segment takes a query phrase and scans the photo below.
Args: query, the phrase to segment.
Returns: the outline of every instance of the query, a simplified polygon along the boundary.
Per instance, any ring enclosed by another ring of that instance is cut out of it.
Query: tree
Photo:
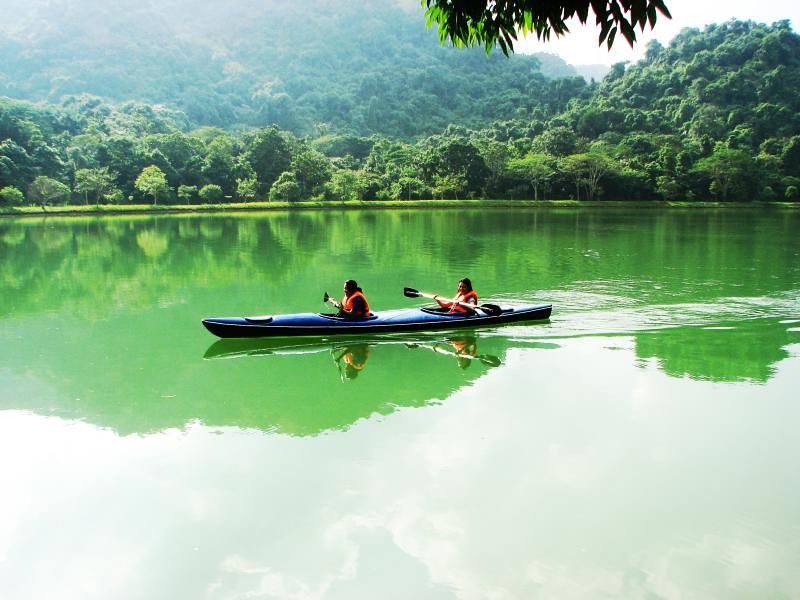
[[[280,174],[289,168],[292,158],[291,148],[283,132],[273,126],[268,128],[260,130],[250,142],[246,154],[246,159],[255,171],[263,190],[269,190]]]
[[[134,184],[137,189],[144,193],[153,196],[155,206],[157,203],[158,195],[169,191],[169,187],[164,172],[156,166],[153,165],[145,167],[137,178]]]
[[[328,185],[331,194],[335,199],[342,200],[355,200],[361,198],[366,187],[363,173],[356,171],[343,169],[335,172],[332,177]]]
[[[580,190],[583,186],[586,190],[587,199],[594,199],[599,189],[599,183],[602,178],[613,166],[612,160],[607,156],[598,152],[589,152],[591,153],[576,154],[565,157],[562,161],[562,169],[574,179],[576,187],[576,199],[580,200]]]
[[[508,144],[493,140],[489,140],[482,144],[479,150],[484,162],[491,175],[490,182],[487,187],[492,188],[498,181],[505,170],[509,159],[511,155],[511,149]]]
[[[465,183],[459,188],[470,192],[479,193],[490,173],[479,150],[469,139],[466,131],[461,128],[450,126],[439,136],[435,136],[429,139],[430,148],[425,157],[424,168],[429,174],[446,178],[462,178]]]
[[[235,167],[235,162],[233,156],[233,145],[230,139],[226,136],[221,135],[215,138],[208,146],[202,169],[202,172],[207,181],[212,181],[217,182],[224,191],[230,193],[234,191],[235,179],[234,175]]]
[[[253,176],[252,178],[236,179],[236,196],[245,201],[254,201],[258,193],[258,180]]]
[[[200,198],[206,203],[211,203],[215,201],[222,202],[224,198],[223,190],[221,186],[214,184],[210,184],[202,187],[199,191]]]
[[[665,200],[677,200],[681,198],[682,192],[681,186],[673,177],[667,176],[658,176],[656,183],[657,183],[656,190],[663,198]]]
[[[6,186],[0,190],[0,204],[8,206],[15,206],[23,204],[24,200],[24,195],[20,190],[13,186]]]
[[[444,42],[448,37],[455,46],[471,46],[483,44],[488,54],[496,44],[506,55],[513,50],[513,41],[517,39],[517,33],[535,33],[538,39],[549,39],[551,32],[559,36],[569,32],[566,21],[576,16],[583,25],[587,22],[590,7],[595,14],[596,22],[600,27],[599,45],[605,41],[610,49],[619,30],[632,47],[636,39],[636,25],[643,31],[648,23],[652,29],[656,24],[658,12],[671,19],[670,13],[662,0],[604,0],[600,2],[593,0],[506,0],[494,2],[477,2],[473,0],[423,0],[429,25],[437,23],[440,41]]]
[[[109,172],[108,167],[103,167],[96,169],[79,169],[75,174],[75,191],[84,194],[85,204],[88,204],[88,195],[90,191],[94,194],[96,203],[99,204],[101,198],[109,191],[113,188],[116,175]]]
[[[534,199],[538,201],[538,192],[540,187],[545,184],[554,174],[555,170],[551,165],[551,159],[547,155],[535,153],[530,153],[523,157],[518,159],[512,159],[508,164],[508,171],[517,178],[522,179],[531,185],[534,191]]]
[[[123,202],[125,197],[123,192],[116,187],[112,187],[104,192],[103,197],[107,203],[112,204],[119,204]]]
[[[727,201],[731,193],[735,194],[742,191],[745,185],[748,174],[753,164],[752,159],[746,152],[725,147],[718,143],[711,156],[700,159],[694,167],[694,171],[711,179],[709,190],[712,194],[720,197],[723,201]]]
[[[301,189],[293,172],[282,172],[278,178],[272,186],[269,192],[269,199],[273,201],[285,201],[290,202],[299,200],[301,197]]]
[[[391,187],[391,197],[395,199],[405,199],[409,200],[416,199],[423,199],[431,197],[431,189],[421,180],[415,177],[401,176]]]
[[[31,184],[28,189],[27,197],[31,202],[39,204],[43,206],[52,203],[57,200],[66,201],[70,192],[69,187],[62,183],[46,176],[38,176]]]
[[[452,175],[438,176],[434,176],[434,185],[432,189],[433,195],[443,199],[447,196],[451,196],[457,200],[459,193],[466,188],[467,182],[465,177],[451,174]]]
[[[291,162],[291,169],[294,173],[303,195],[309,196],[319,192],[321,188],[331,177],[331,167],[330,160],[318,151],[311,149],[298,153]]]
[[[565,156],[575,152],[577,142],[575,133],[569,128],[562,125],[556,125],[555,127],[551,127],[535,138],[531,148],[535,151],[555,156]]]
[[[198,187],[196,186],[181,185],[178,187],[177,194],[178,198],[183,201],[188,205],[192,199],[196,197],[198,192]]]

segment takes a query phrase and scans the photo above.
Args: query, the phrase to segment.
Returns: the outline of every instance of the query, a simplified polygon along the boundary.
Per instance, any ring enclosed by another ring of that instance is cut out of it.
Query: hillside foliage
[[[337,91],[353,84],[338,66],[326,73],[332,88],[319,104],[292,103],[293,122],[249,112],[251,128],[238,116],[207,118],[186,110],[179,92],[172,102],[117,101],[87,93],[66,94],[50,104],[0,99],[0,203],[195,203],[221,201],[332,199],[509,198],[561,198],[633,200],[800,200],[800,39],[785,20],[771,25],[733,21],[701,30],[686,29],[666,47],[652,42],[644,60],[634,65],[617,64],[601,82],[592,85],[577,77],[547,79],[517,57],[483,73],[498,86],[495,98],[452,94],[457,85],[428,90],[408,81],[404,72],[385,71],[370,89],[362,80],[344,104],[336,105]],[[439,48],[442,63],[431,64],[417,55],[418,69],[440,74],[428,81],[468,79],[462,63],[488,65],[485,55]],[[319,87],[318,74],[302,71],[282,83],[288,90],[302,84]],[[320,117],[319,106],[342,114],[310,134],[304,125]],[[412,104],[424,96],[439,107],[464,109],[442,112],[438,120]],[[376,96],[388,90],[405,90],[389,108]],[[372,59],[346,55],[329,57],[330,62],[363,60],[365,77]],[[166,51],[159,68],[182,65]],[[414,124],[407,128],[398,124],[382,127],[396,118]],[[120,80],[120,94],[132,83]],[[424,36],[424,27],[408,35]]]

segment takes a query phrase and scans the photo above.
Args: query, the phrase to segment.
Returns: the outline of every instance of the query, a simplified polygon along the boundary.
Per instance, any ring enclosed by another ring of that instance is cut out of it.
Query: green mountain
[[[322,199],[512,198],[782,200],[800,200],[800,37],[783,21],[770,25],[736,21],[683,31],[666,47],[653,43],[640,63],[615,65],[601,82],[589,85],[581,76],[546,79],[537,59],[441,47],[420,21],[419,11],[383,1],[354,5],[335,0],[309,2],[306,12],[279,10],[281,5],[257,0],[209,4],[188,13],[189,0],[137,5],[125,0],[105,9],[94,0],[37,2],[15,5],[15,20],[0,21],[0,56],[0,93],[40,100],[40,104],[0,98],[0,204],[78,202],[223,201],[228,198],[289,200]],[[138,186],[134,183],[144,168],[155,166],[164,181]]]
[[[193,0],[120,0],[110,3],[99,0],[10,0],[13,18],[0,20],[0,96],[59,104],[65,96],[88,94],[116,102],[131,101],[165,105],[184,113],[192,126],[249,127],[274,124],[302,135],[316,135],[330,130],[365,135],[375,133],[408,138],[440,131],[452,122],[475,128],[490,120],[514,118],[542,106],[551,115],[565,108],[561,98],[550,92],[553,77],[578,76],[576,71],[556,56],[486,56],[482,49],[458,51],[440,45],[435,31],[425,28],[424,14],[417,2],[316,0],[288,3],[275,0],[228,0],[224,2],[197,2]]]

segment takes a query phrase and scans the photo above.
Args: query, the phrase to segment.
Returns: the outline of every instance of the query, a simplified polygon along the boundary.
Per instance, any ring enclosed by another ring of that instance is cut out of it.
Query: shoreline
[[[521,208],[598,208],[671,209],[680,208],[709,209],[800,209],[800,202],[758,202],[679,201],[556,200],[378,200],[282,202],[264,202],[186,205],[76,205],[11,207],[0,210],[0,217],[83,216],[113,216],[124,215],[193,214],[314,210],[374,210],[430,208],[441,209],[490,208],[516,209]]]

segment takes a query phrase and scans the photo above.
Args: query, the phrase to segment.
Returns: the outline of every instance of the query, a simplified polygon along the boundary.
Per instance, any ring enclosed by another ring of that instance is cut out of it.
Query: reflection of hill
[[[317,338],[293,340],[223,344],[217,342],[206,353],[214,359],[207,361],[193,344],[173,345],[161,356],[148,351],[155,343],[170,343],[158,337],[158,326],[122,327],[130,333],[121,333],[112,348],[96,348],[86,341],[90,333],[69,335],[54,341],[45,352],[32,348],[32,355],[17,356],[12,367],[16,388],[49,389],[47,393],[26,394],[0,389],[0,408],[29,410],[39,414],[78,419],[125,434],[156,432],[198,420],[209,426],[228,426],[269,430],[292,435],[314,435],[328,430],[345,429],[362,418],[390,413],[401,407],[417,407],[446,398],[499,363],[507,348],[500,339],[473,340],[469,347],[480,348],[480,357],[460,358],[453,344],[464,338],[366,338],[348,341],[326,342]],[[346,377],[347,366],[359,369],[358,377]],[[342,354],[353,354],[350,365],[343,362]],[[108,332],[93,331],[100,338],[109,339]],[[107,328],[107,321],[96,325]]]
[[[800,333],[790,330],[793,326],[780,323],[778,319],[757,319],[718,324],[714,327],[680,327],[639,334],[636,337],[636,356],[642,359],[657,358],[666,373],[673,376],[683,376],[720,382],[731,382],[747,380],[758,382],[766,382],[774,372],[774,364],[790,356],[785,348],[788,344],[800,341]]]

